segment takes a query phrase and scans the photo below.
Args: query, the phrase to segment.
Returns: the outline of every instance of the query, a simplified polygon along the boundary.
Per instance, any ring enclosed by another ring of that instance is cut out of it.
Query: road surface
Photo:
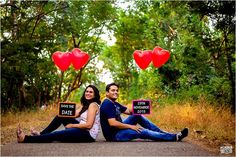
[[[218,154],[214,154],[196,145],[192,144],[188,141],[184,140],[181,142],[155,142],[147,140],[138,140],[130,142],[106,142],[100,131],[97,142],[91,143],[61,143],[57,142],[51,143],[19,143],[15,142],[1,146],[1,156],[215,156]]]

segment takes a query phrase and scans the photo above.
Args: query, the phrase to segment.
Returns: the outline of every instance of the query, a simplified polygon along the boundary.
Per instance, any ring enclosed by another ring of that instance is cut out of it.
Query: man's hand
[[[125,110],[126,111],[122,113],[129,115],[132,115],[132,110],[128,108]]]
[[[137,131],[139,134],[143,128],[141,126],[133,125],[122,123],[118,121],[114,118],[110,118],[109,120],[108,118],[108,122],[110,126],[115,127],[121,129],[131,129]]]
[[[141,126],[135,125],[130,125],[130,129],[137,131],[139,134],[143,128]]]

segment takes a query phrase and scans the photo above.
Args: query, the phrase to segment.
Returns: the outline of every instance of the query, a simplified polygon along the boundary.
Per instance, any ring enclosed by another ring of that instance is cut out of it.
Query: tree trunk
[[[232,92],[231,99],[232,109],[232,113],[235,113],[235,82],[233,76],[232,65],[231,67],[232,64],[231,59],[231,55],[229,54],[227,54],[227,62],[229,74],[229,78],[231,83],[231,88]]]
[[[39,109],[41,106],[41,92],[37,92],[37,105]]]
[[[10,78],[9,82],[8,83],[9,87],[8,85],[7,94],[7,109],[10,109],[12,107],[13,95],[12,90],[13,92],[13,81],[14,83],[13,78]]]
[[[17,3],[17,1],[11,0],[10,2],[11,6],[11,10],[12,20],[13,27],[12,32],[12,38],[13,40],[17,39],[17,29],[18,29],[17,25],[16,8],[12,6],[15,6],[15,3]]]
[[[18,105],[20,110],[23,110],[25,107],[25,101],[26,103],[25,98],[24,89],[23,84],[23,80],[20,80],[18,85],[19,97],[19,105]]]
[[[76,89],[78,89],[82,84],[81,77],[82,79],[82,73],[84,68],[81,68],[79,72],[77,74],[72,84],[69,85],[68,90],[63,100],[63,101],[67,101],[68,97],[69,97],[70,93]]]
[[[227,33],[228,32],[224,31],[225,45],[225,52],[227,60],[228,75],[231,85],[231,103],[232,105],[231,109],[232,113],[235,113],[235,83],[234,76],[232,68],[232,60],[231,60],[232,58],[230,49],[229,49],[227,44],[228,42]]]

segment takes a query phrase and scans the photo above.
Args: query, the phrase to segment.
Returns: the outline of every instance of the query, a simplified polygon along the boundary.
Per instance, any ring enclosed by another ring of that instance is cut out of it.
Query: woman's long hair
[[[84,91],[82,96],[80,100],[82,106],[83,106],[79,114],[79,116],[88,109],[90,104],[93,102],[95,102],[100,105],[101,104],[99,90],[93,85],[88,85]],[[89,89],[89,87],[93,89],[94,93],[94,98],[90,100],[87,100],[85,97],[85,93],[87,89],[88,87]]]

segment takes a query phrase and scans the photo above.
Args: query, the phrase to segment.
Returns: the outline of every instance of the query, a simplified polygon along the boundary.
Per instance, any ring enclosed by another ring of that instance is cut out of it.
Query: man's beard
[[[113,101],[116,101],[118,99],[116,98],[109,98]]]
[[[117,98],[113,98],[109,97],[110,100],[115,101],[117,100]]]

